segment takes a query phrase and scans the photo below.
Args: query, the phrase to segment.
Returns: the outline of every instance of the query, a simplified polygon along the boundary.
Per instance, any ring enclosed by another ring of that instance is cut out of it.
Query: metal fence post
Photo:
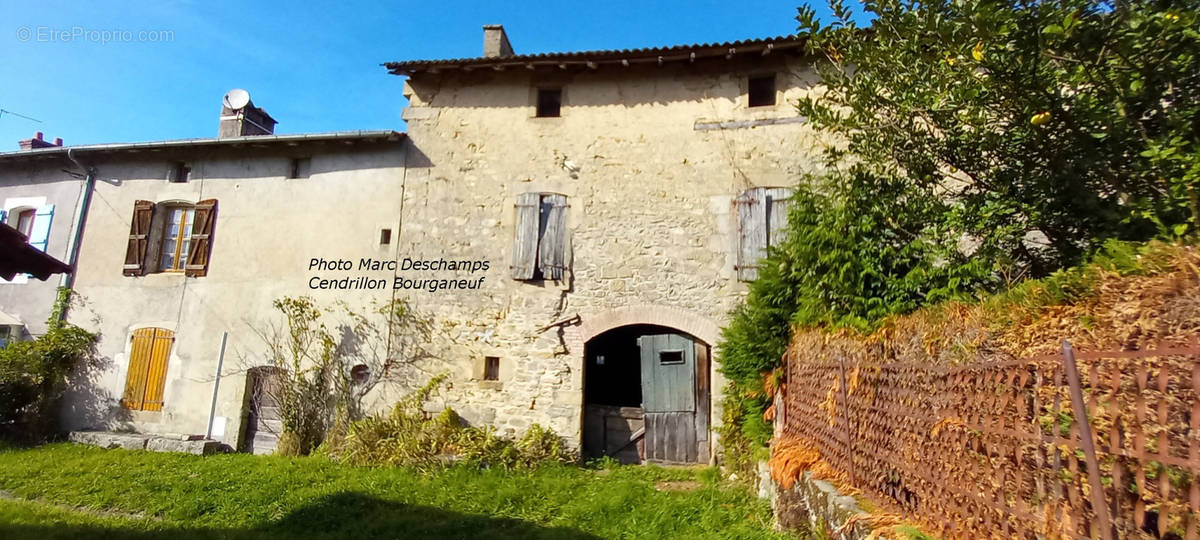
[[[1085,455],[1091,493],[1092,509],[1096,516],[1102,538],[1110,540],[1114,537],[1109,515],[1107,501],[1101,479],[1088,413],[1082,393],[1081,381],[1071,344],[1064,339],[1062,345],[1064,372],[1068,381],[1070,395],[1075,421],[1079,427],[1080,445]]]

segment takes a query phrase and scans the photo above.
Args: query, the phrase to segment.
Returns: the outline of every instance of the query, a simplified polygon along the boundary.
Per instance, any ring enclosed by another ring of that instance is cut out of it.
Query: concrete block
[[[108,449],[120,448],[130,450],[141,450],[146,448],[149,436],[129,433],[85,431],[76,431],[69,434],[68,439],[73,442],[97,446]]]
[[[220,447],[220,442],[211,440],[181,440],[155,437],[151,437],[146,444],[146,449],[150,451],[163,452],[174,452],[191,454],[196,455],[208,455],[216,453]]]

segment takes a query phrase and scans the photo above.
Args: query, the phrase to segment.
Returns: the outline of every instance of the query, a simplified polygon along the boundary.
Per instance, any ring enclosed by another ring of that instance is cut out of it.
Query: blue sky
[[[42,120],[38,123],[7,114],[0,115],[0,151],[17,150],[17,141],[42,130],[47,138],[63,137],[68,145],[216,136],[221,96],[232,87],[247,88],[255,102],[278,120],[277,134],[362,129],[405,129],[399,114],[406,102],[401,95],[403,78],[387,74],[379,63],[395,60],[480,56],[482,48],[482,24],[503,23],[517,53],[641,47],[734,40],[794,33],[797,0],[761,0],[757,2],[612,0],[601,2],[466,1],[342,2],[337,3],[190,1],[131,2],[100,1],[55,3],[0,0],[0,108]]]

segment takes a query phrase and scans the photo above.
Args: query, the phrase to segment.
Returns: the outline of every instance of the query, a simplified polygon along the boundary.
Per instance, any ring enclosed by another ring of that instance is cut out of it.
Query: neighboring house
[[[719,330],[743,296],[767,247],[777,244],[791,187],[804,172],[820,170],[822,137],[800,118],[792,103],[818,86],[800,39],[785,37],[720,44],[632,50],[515,55],[501,26],[488,26],[481,58],[389,63],[389,72],[406,77],[408,135],[388,131],[272,136],[274,120],[250,103],[222,109],[220,138],[38,149],[0,154],[0,198],[42,196],[57,208],[89,207],[73,283],[85,306],[71,311],[69,320],[100,332],[104,367],[74,385],[63,415],[68,427],[127,428],[160,433],[206,434],[213,410],[213,436],[235,446],[262,452],[272,422],[247,406],[270,383],[255,325],[277,317],[271,302],[285,296],[310,295],[321,307],[403,299],[436,330],[405,385],[382,385],[368,396],[368,409],[385,409],[414,385],[437,373],[450,373],[447,387],[425,406],[432,412],[450,405],[469,423],[495,425],[502,434],[518,436],[535,422],[553,428],[587,456],[612,455],[629,461],[708,462],[718,449],[711,430],[720,419]],[[401,289],[312,289],[312,279],[378,278]],[[341,270],[310,262],[367,259],[402,261],[397,269]],[[214,385],[223,349],[225,365],[214,405]],[[61,201],[48,187],[59,185],[73,197]],[[90,174],[92,188],[63,169]],[[92,193],[90,205],[75,204],[82,192]],[[56,227],[47,245],[56,250]]]
[[[203,434],[209,431],[210,410],[214,410],[213,436],[232,445],[255,438],[255,426],[241,425],[248,412],[246,375],[267,361],[256,329],[279,318],[271,303],[279,297],[312,294],[328,306],[339,300],[355,301],[354,295],[308,289],[310,257],[392,258],[392,250],[379,244],[379,230],[396,228],[403,179],[404,135],[393,131],[364,131],[294,135],[271,135],[274,122],[252,116],[262,111],[249,104],[244,112],[223,110],[220,138],[46,148],[0,153],[0,197],[38,208],[51,203],[69,226],[73,199],[55,198],[54,187],[75,197],[83,184],[61,171],[85,167],[95,173],[93,190],[73,285],[82,304],[70,311],[69,321],[100,333],[101,367],[73,382],[62,417],[66,428],[132,429],[148,433]],[[52,302],[53,284],[41,298],[28,295],[21,299],[39,316]],[[218,395],[214,391],[223,335],[229,334]],[[53,253],[62,235],[56,219],[49,244]],[[248,129],[228,126],[245,122]]]
[[[449,291],[416,296],[457,332],[455,385],[443,399],[471,422],[490,423],[516,435],[535,422],[551,426],[592,456],[606,454],[668,462],[707,462],[713,455],[712,426],[719,421],[722,380],[717,370],[719,330],[744,294],[768,245],[777,243],[788,194],[802,173],[819,170],[821,136],[799,117],[794,102],[818,84],[800,39],[785,37],[718,44],[646,49],[515,55],[502,26],[484,28],[484,56],[478,58],[406,61],[385,64],[392,74],[406,76],[408,136],[428,166],[408,170],[400,253],[419,259],[487,259],[492,269],[484,291]]]
[[[64,153],[62,158],[52,162],[33,158],[15,162],[0,161],[0,221],[15,229],[27,238],[29,244],[56,259],[68,263],[79,222],[78,213],[85,187],[83,170],[79,170],[65,155],[60,138],[52,143],[44,140],[40,131],[33,138],[20,141],[21,154],[37,150]],[[66,275],[40,280],[20,272],[11,279],[0,278],[0,337],[7,340],[30,339],[45,333],[59,286],[65,283]]]

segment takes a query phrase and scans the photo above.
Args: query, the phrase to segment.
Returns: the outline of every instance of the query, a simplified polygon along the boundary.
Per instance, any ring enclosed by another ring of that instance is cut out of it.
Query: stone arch
[[[581,341],[585,343],[600,334],[618,327],[637,324],[650,324],[673,328],[692,335],[711,347],[715,346],[720,336],[720,327],[708,318],[693,312],[675,307],[653,304],[641,304],[643,305],[623,306],[602,312],[594,316],[585,318],[581,321],[579,330]]]

